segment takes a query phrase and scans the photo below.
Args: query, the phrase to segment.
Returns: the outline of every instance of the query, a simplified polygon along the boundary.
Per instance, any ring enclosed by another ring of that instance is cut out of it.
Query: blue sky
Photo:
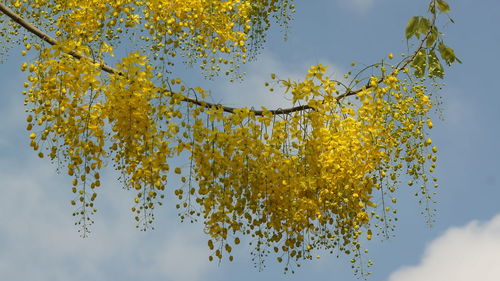
[[[341,281],[356,280],[346,258],[325,255],[319,260],[304,263],[297,273],[284,275],[281,267],[271,259],[262,273],[253,267],[247,247],[237,249],[235,262],[210,263],[202,225],[179,224],[173,204],[168,204],[158,210],[156,230],[144,233],[136,230],[130,208],[134,195],[121,190],[114,174],[108,171],[104,177],[102,193],[98,200],[99,208],[90,238],[81,239],[71,217],[69,178],[55,172],[56,168],[45,159],[39,159],[29,147],[28,133],[24,130],[26,117],[21,93],[24,74],[18,69],[22,60],[19,47],[12,50],[9,58],[0,69],[0,280],[164,280],[168,281],[255,280],[316,280]],[[439,149],[437,174],[440,183],[435,226],[428,227],[411,190],[402,186],[398,205],[399,217],[395,237],[382,241],[375,239],[367,245],[375,264],[371,269],[374,273],[367,279],[373,281],[462,280],[498,280],[500,269],[497,265],[500,251],[500,147],[500,91],[498,87],[500,56],[500,2],[496,0],[450,0],[454,22],[444,29],[447,41],[464,63],[447,69],[442,96],[443,122],[436,118],[432,136]],[[341,75],[350,69],[351,60],[365,65],[376,62],[391,52],[398,54],[405,50],[404,27],[409,17],[425,13],[426,1],[394,0],[313,0],[297,2],[296,20],[290,25],[288,41],[284,42],[278,28],[273,30],[258,60],[244,67],[247,74],[245,81],[231,84],[221,79],[208,82],[193,78],[190,82],[202,84],[211,89],[216,100],[232,105],[257,105],[282,106],[285,102],[278,94],[266,92],[263,85],[271,72],[283,77],[302,77],[310,64],[330,65],[330,70]]]

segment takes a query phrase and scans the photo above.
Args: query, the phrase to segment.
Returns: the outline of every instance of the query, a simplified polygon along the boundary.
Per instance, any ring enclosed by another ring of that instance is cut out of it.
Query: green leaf
[[[421,33],[422,34],[426,34],[428,31],[430,27],[430,23],[428,19],[426,18],[421,18],[418,24],[418,28],[417,32]]]
[[[415,57],[411,65],[414,69],[414,73],[416,77],[420,78],[424,76],[425,75],[426,65],[426,53],[423,51],[419,51]]]
[[[421,17],[415,16],[411,18],[410,19],[407,24],[406,29],[406,38],[409,39],[416,34],[420,18]]]
[[[430,1],[429,5],[428,10],[430,13],[434,14],[436,10],[435,9],[435,3],[434,1]]]
[[[428,57],[428,67],[429,75],[431,78],[436,77],[438,77],[442,79],[444,78],[444,71],[443,67],[434,51],[432,49],[428,54],[427,59]]]
[[[427,48],[430,48],[436,41],[438,37],[438,31],[436,27],[432,27],[431,32],[430,32],[428,37],[426,41],[426,44]]]
[[[449,50],[449,48],[442,42],[441,41],[438,45],[438,49],[441,56],[445,61],[449,66],[451,64],[453,60],[453,56]]]
[[[462,63],[456,56],[453,49],[447,46],[441,41],[438,46],[438,50],[439,50],[441,56],[449,66],[456,61],[460,63]]]
[[[446,13],[450,12],[450,7],[448,3],[443,0],[437,0],[437,6],[440,11],[444,13]]]

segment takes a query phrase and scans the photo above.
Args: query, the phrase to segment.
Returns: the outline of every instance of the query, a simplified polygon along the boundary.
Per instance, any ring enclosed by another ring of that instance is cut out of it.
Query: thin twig
[[[2,3],[0,3],[0,11],[28,31],[51,45],[57,45],[59,42],[33,25],[28,22]],[[225,112],[234,114],[239,108],[230,107],[215,103],[212,103],[185,96],[182,96],[182,101],[190,103],[207,108],[220,108]],[[249,109],[255,116],[262,116],[267,112],[273,115],[282,115],[314,108],[308,105],[301,105],[284,109],[280,109],[268,110],[269,111]],[[423,47],[423,45],[431,32],[433,24],[425,36],[424,36],[416,50],[410,58],[404,61],[402,65],[396,68],[397,71],[403,70],[408,64],[412,62]],[[336,99],[338,101],[344,98],[355,95],[362,91],[372,87],[369,84],[357,90],[350,90],[337,96]],[[124,75],[116,69],[105,64],[98,64],[101,70],[110,74],[117,75]],[[79,60],[86,57],[83,56],[74,51],[69,51],[68,54]],[[90,58],[86,58],[95,63],[99,63],[98,62]],[[379,79],[378,83],[383,82],[383,77]]]

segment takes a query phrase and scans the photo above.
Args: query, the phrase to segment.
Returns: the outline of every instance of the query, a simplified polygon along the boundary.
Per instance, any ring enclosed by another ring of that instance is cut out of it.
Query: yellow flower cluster
[[[169,74],[171,65],[178,52],[189,60],[201,59],[201,67],[215,73],[221,70],[221,64],[230,66],[227,73],[233,72],[238,63],[221,56],[230,56],[243,63],[247,58],[247,48],[257,48],[270,24],[269,19],[272,15],[286,22],[293,7],[288,0],[239,0],[139,1],[124,0],[107,2],[99,1],[52,1],[48,0],[24,1],[11,0],[10,8],[39,27],[45,28],[55,35],[58,44],[47,48],[35,42],[36,50],[40,52],[38,60],[29,65],[31,88],[28,92],[26,102],[32,113],[28,118],[28,130],[38,129],[30,135],[33,148],[45,147],[49,152],[39,152],[40,157],[48,154],[52,160],[67,163],[68,174],[74,177],[72,189],[76,196],[71,205],[81,205],[74,214],[82,216],[78,222],[86,234],[90,213],[95,212],[94,203],[96,196],[94,189],[100,185],[98,170],[104,166],[105,158],[112,159],[117,170],[121,171],[124,186],[136,189],[138,193],[134,201],[137,205],[132,209],[136,214],[136,220],[145,225],[151,223],[154,205],[164,187],[168,170],[167,158],[172,156],[172,151],[181,152],[186,144],[181,142],[174,149],[172,140],[180,132],[179,125],[171,119],[183,117],[176,107],[181,100],[182,89],[175,93],[167,90],[181,81],[164,79],[162,73]],[[113,51],[122,41],[124,31],[129,34],[130,40],[134,42],[139,38],[142,42],[142,52],[132,52],[116,65],[116,72],[108,77],[101,76],[100,68],[106,56],[114,56]],[[32,40],[25,36],[23,40],[28,52],[31,48]],[[16,36],[19,26],[9,23],[14,29],[11,35]],[[146,58],[141,53],[149,53],[156,64]],[[160,81],[162,88],[157,88],[152,81]],[[21,68],[24,72],[29,67],[25,62]],[[76,59],[68,54],[74,54],[82,59]]]
[[[165,188],[169,167],[167,159],[172,156],[171,139],[180,131],[177,123],[170,121],[181,113],[174,108],[181,101],[177,94],[157,88],[151,80],[153,78],[152,67],[147,63],[146,58],[138,53],[132,53],[117,64],[118,74],[101,77],[99,66],[87,59],[76,60],[65,52],[73,50],[85,56],[89,54],[89,49],[80,45],[70,46],[68,41],[64,48],[59,45],[43,50],[39,59],[30,65],[23,64],[21,70],[29,69],[32,74],[28,77],[31,87],[26,93],[26,105],[31,108],[27,128],[31,133],[31,145],[36,151],[45,148],[51,160],[57,160],[60,165],[66,162],[68,174],[74,178],[72,190],[77,196],[70,204],[80,206],[73,215],[82,217],[76,222],[81,226],[85,236],[88,231],[89,215],[95,212],[94,204],[97,194],[95,188],[100,186],[99,170],[107,163],[107,158],[114,162],[113,166],[122,173],[121,177],[124,187],[137,189],[136,206],[131,209],[136,215],[135,219],[146,228],[153,220],[152,208],[165,196],[161,193]],[[44,157],[45,153],[41,151],[38,156]]]
[[[132,53],[116,65],[118,73],[102,78],[98,65],[86,59],[77,60],[66,54],[65,48],[87,55],[91,52],[86,46],[68,44],[63,49],[60,45],[43,50],[39,60],[21,68],[32,73],[26,101],[32,111],[27,121],[33,148],[45,147],[51,159],[67,163],[68,174],[73,177],[74,205],[80,204],[75,214],[86,233],[100,181],[99,171],[109,158],[121,173],[124,187],[136,189],[135,205],[132,209],[138,222],[146,227],[153,221],[155,204],[161,204],[169,170],[168,159],[187,150],[191,160],[188,175],[181,177],[186,186],[175,191],[187,215],[201,217],[211,238],[209,245],[218,259],[222,258],[225,250],[230,255],[233,246],[246,236],[255,239],[255,254],[261,258],[266,251],[274,251],[279,261],[298,262],[302,259],[312,259],[314,249],[340,250],[360,259],[360,240],[364,237],[370,240],[375,227],[387,231],[389,220],[387,214],[390,209],[384,198],[398,186],[398,176],[404,168],[414,179],[423,183],[428,181],[426,166],[429,160],[435,161],[435,148],[428,152],[431,141],[425,138],[425,126],[433,127],[427,116],[431,103],[423,86],[401,83],[394,72],[381,80],[371,77],[370,87],[361,89],[352,103],[338,98],[337,82],[325,75],[326,68],[321,65],[311,67],[304,81],[277,80],[292,97],[294,105],[307,105],[306,109],[278,115],[264,108],[261,114],[247,108],[237,109],[229,114],[220,106],[207,107],[181,104],[186,89],[178,78],[167,82],[168,88],[157,88],[153,82],[153,68],[140,53]],[[422,193],[428,198],[426,185],[422,185]],[[383,224],[373,224],[371,219],[379,219]],[[378,208],[378,200],[382,200],[382,208]],[[177,167],[174,173],[182,174]]]
[[[171,94],[155,87],[151,80],[153,78],[152,67],[146,63],[146,58],[136,53],[132,53],[117,65],[117,70],[123,75],[112,75],[109,82],[103,87],[105,115],[103,116],[109,122],[111,131],[109,136],[112,144],[109,148],[112,154],[116,169],[122,172],[122,178],[125,186],[137,190],[137,195],[134,201],[137,205],[131,209],[136,213],[135,219],[146,226],[152,223],[153,215],[151,211],[155,207],[155,203],[161,204],[157,199],[165,197],[162,193],[169,169],[167,161],[171,154],[170,140],[175,133],[177,126],[169,121],[175,113],[168,104],[171,99]]]
[[[90,222],[89,215],[96,211],[94,207],[94,201],[97,195],[95,189],[100,186],[100,178],[99,171],[103,166],[106,155],[104,148],[106,140],[103,113],[104,106],[101,96],[101,82],[98,78],[101,70],[88,60],[76,60],[63,52],[70,50],[77,50],[83,53],[88,53],[89,49],[83,46],[67,45],[65,50],[58,46],[42,50],[40,59],[29,65],[23,64],[22,69],[28,68],[31,73],[27,80],[31,83],[31,87],[26,93],[26,105],[31,108],[31,113],[27,118],[27,128],[31,133],[31,146],[37,151],[41,147],[47,148],[46,154],[53,160],[67,163],[67,171],[70,176],[74,177],[72,190],[76,199],[71,201],[72,205],[81,205],[73,215],[82,217],[77,223],[81,225],[84,233],[88,231],[87,227]],[[44,158],[44,151],[40,151],[39,156]]]
[[[232,64],[225,58],[215,56],[231,54],[244,61],[250,48],[258,46],[273,14],[285,21],[293,7],[288,0],[217,0],[131,1],[127,0],[101,1],[28,1],[22,5],[12,4],[20,13],[36,21],[53,24],[58,43],[50,47],[32,45],[39,53],[37,60],[20,68],[31,73],[26,84],[27,125],[33,148],[65,168],[73,180],[75,215],[84,235],[88,232],[100,181],[100,170],[110,162],[120,173],[124,187],[136,191],[132,210],[139,226],[145,229],[153,222],[155,206],[161,205],[170,172],[180,175],[183,186],[175,191],[182,218],[202,219],[210,238],[208,245],[216,258],[221,259],[227,254],[232,261],[232,248],[246,238],[254,246],[257,263],[271,253],[288,268],[303,259],[313,259],[314,251],[323,249],[352,255],[354,262],[361,260],[361,240],[372,239],[373,232],[390,230],[400,175],[409,174],[412,178],[408,185],[419,183],[423,200],[431,200],[427,186],[434,169],[437,150],[425,133],[433,126],[428,114],[432,104],[425,86],[412,80],[400,81],[397,69],[387,74],[384,68],[380,77],[371,77],[366,85],[358,91],[339,92],[339,83],[327,75],[325,65],[312,66],[302,81],[280,80],[270,76],[292,100],[295,109],[286,111],[231,109],[186,96],[195,93],[204,99],[206,93],[202,88],[188,89],[181,80],[163,77],[176,52],[202,60],[202,69],[209,65],[209,70],[220,71],[220,64]],[[144,42],[144,49],[127,54],[106,76],[102,71],[105,57],[112,54],[123,30],[130,30]],[[189,169],[183,173],[180,168],[170,169],[171,157],[188,156]]]
[[[54,32],[58,41],[66,41],[70,40],[93,47],[95,51],[104,44],[111,47],[115,47],[122,43],[124,33],[128,35],[132,43],[137,43],[140,38],[142,51],[150,53],[152,59],[160,61],[163,70],[171,65],[177,55],[181,55],[189,62],[200,61],[200,68],[207,70],[207,74],[214,75],[225,68],[228,74],[235,71],[239,64],[247,62],[249,47],[251,57],[262,43],[267,30],[270,25],[270,17],[275,17],[278,22],[287,23],[294,8],[290,0],[177,0],[166,1],[152,0],[147,1],[137,0],[116,0],[110,1],[90,0],[86,1],[74,0],[67,1],[35,0],[11,0],[11,6],[20,14],[29,19],[39,27],[45,27]],[[100,57],[102,52],[93,55]]]
[[[210,118],[199,118],[199,111],[193,111],[194,123],[192,134],[190,184],[176,192],[180,200],[186,200],[187,216],[195,214],[202,217],[211,239],[208,246],[220,260],[225,250],[231,259],[232,248],[242,236],[250,236],[255,243],[256,255],[260,258],[270,248],[277,256],[278,261],[297,262],[302,259],[313,259],[312,250],[323,249],[352,253],[357,261],[360,257],[360,241],[362,237],[371,238],[374,225],[370,224],[372,218],[382,220],[381,230],[386,231],[388,227],[388,203],[377,209],[376,200],[382,200],[398,186],[397,177],[405,162],[408,173],[421,182],[427,182],[427,174],[424,167],[429,159],[424,153],[429,142],[424,139],[424,120],[432,104],[419,86],[408,88],[402,85],[394,74],[388,76],[379,84],[374,76],[371,87],[357,93],[358,103],[349,105],[337,100],[335,82],[325,75],[326,68],[320,65],[311,67],[305,80],[300,82],[280,81],[291,93],[295,104],[307,104],[310,108],[279,117],[264,109],[261,117],[248,109],[241,109],[232,114],[224,114],[221,108],[213,108],[205,112]],[[380,197],[375,197],[375,191],[379,191]],[[200,209],[196,211],[194,205],[199,205]]]

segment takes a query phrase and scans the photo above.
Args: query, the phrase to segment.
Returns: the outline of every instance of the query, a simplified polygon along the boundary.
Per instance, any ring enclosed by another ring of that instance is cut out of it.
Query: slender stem
[[[33,25],[28,22],[2,3],[0,3],[0,11],[7,16],[20,25],[28,31],[51,45],[57,45],[59,42]],[[269,110],[269,111],[249,109],[255,116],[261,116],[268,112],[273,115],[284,115],[313,108],[308,105],[300,105],[288,108]],[[186,102],[207,108],[221,108],[224,112],[233,113],[239,108],[230,107],[220,104],[207,102],[203,100],[199,100],[196,98],[192,98],[185,96],[183,96],[181,101]],[[420,42],[418,47],[409,59],[401,61],[402,65],[397,67],[395,71],[403,70],[409,64],[413,61],[419,52],[423,49],[423,45],[431,32],[432,28],[431,27],[427,33]],[[355,95],[364,90],[371,88],[369,84],[357,90],[350,90],[341,94],[336,97],[337,101],[347,97]],[[105,64],[100,64],[100,69],[105,72],[116,75],[124,75],[116,69]],[[68,54],[79,60],[85,57],[74,51],[69,51]],[[434,13],[432,25],[434,25],[435,15]],[[90,58],[86,58],[95,63],[98,63]],[[383,76],[378,82],[382,82]]]

